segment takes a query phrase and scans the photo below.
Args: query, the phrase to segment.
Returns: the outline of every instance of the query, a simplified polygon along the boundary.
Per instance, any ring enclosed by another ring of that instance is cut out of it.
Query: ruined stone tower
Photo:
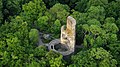
[[[74,52],[75,48],[75,35],[76,37],[75,33],[76,35],[75,29],[76,31],[76,21],[73,17],[69,16],[67,18],[67,25],[65,26],[64,24],[61,28],[61,35],[60,39],[56,39],[51,41],[49,44],[48,48],[50,49],[48,50],[54,50],[52,51],[58,52],[64,55],[68,55]],[[58,49],[56,48],[54,47],[58,47]],[[64,50],[65,49],[67,50]]]

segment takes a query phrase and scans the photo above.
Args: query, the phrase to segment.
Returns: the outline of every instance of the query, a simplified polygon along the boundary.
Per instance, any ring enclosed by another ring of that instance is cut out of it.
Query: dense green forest
[[[0,67],[120,67],[120,0],[0,0]],[[44,39],[44,42],[49,43],[52,39],[61,37],[60,36],[60,30],[61,26],[66,24],[66,20],[67,16],[71,16],[76,19],[76,45],[80,46],[81,44],[83,48],[79,48],[75,50],[75,52],[68,57],[66,58],[60,54],[53,51],[49,51],[46,46],[39,46],[37,45],[39,38],[39,32],[41,32],[45,34],[51,34],[52,38],[48,39]]]

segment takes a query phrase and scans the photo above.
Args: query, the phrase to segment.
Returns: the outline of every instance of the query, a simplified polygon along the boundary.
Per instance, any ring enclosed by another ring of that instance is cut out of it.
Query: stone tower
[[[50,49],[48,50],[54,50],[52,51],[58,52],[64,55],[68,55],[74,52],[75,48],[75,41],[76,31],[75,33],[76,27],[76,21],[73,17],[69,16],[67,18],[67,25],[65,26],[64,24],[61,28],[61,35],[60,39],[56,39],[51,41],[49,44],[48,48]],[[54,48],[58,46],[59,48],[58,49]],[[67,50],[64,50],[65,49]]]

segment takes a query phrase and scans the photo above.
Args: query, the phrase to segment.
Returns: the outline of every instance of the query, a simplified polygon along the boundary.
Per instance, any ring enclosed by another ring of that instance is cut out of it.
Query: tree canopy
[[[120,67],[120,1],[118,0],[63,0],[12,0],[0,0],[0,67]],[[59,39],[60,35],[61,26],[65,25],[67,21],[66,20],[68,16],[71,16],[76,19],[76,40],[75,38],[76,43],[75,52],[68,56],[62,56],[62,55],[51,50],[49,51],[47,47],[43,45],[39,45],[40,40],[41,40],[46,43],[47,42],[48,44],[51,40],[55,39]],[[49,36],[49,37],[45,39],[44,34],[50,35]]]

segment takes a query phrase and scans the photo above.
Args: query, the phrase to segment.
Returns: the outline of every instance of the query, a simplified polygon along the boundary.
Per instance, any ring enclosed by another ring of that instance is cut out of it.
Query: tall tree
[[[71,59],[72,60],[71,64],[72,63],[69,67],[77,67],[75,66],[80,67],[117,67],[116,64],[117,66],[117,61],[114,59],[113,58],[111,54],[104,49],[102,48],[92,48],[90,49],[85,51],[81,51],[75,55],[73,55]]]
[[[30,2],[25,4],[25,6],[24,4],[22,8],[24,9],[22,9],[23,11],[21,14],[21,15],[23,18],[23,20],[27,22],[29,26],[30,27],[34,27],[36,20],[37,22],[38,16],[43,16],[46,10],[46,7],[43,1],[41,0],[32,0],[34,1],[30,1]]]
[[[90,19],[94,18],[101,22],[102,21],[104,21],[105,15],[105,9],[103,7],[99,6],[91,6],[87,11],[88,15],[88,19]]]
[[[9,17],[12,17],[16,15],[20,15],[19,14],[22,10],[22,5],[30,1],[31,0],[2,0],[3,2],[3,8],[4,20],[10,20]]]
[[[106,16],[111,17],[115,17],[113,18],[118,19],[119,16],[120,18],[120,1],[114,2],[116,1],[113,1],[109,3],[108,6],[106,6],[105,10],[106,8]]]
[[[0,0],[0,26],[2,24],[3,16],[2,9],[3,11],[3,5],[2,0]]]

